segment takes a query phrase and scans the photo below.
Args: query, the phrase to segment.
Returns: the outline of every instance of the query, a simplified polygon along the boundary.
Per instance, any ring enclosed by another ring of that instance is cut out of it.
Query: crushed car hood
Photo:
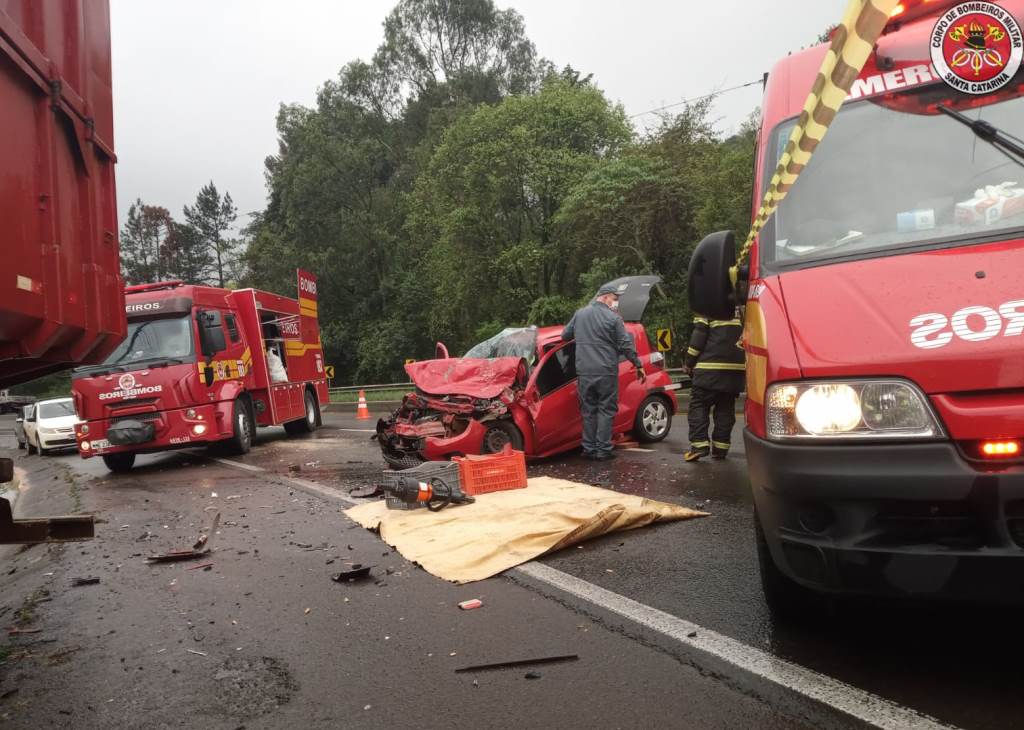
[[[483,399],[495,398],[514,385],[525,370],[525,363],[521,358],[505,357],[490,359],[464,358],[452,358],[421,361],[407,364],[405,369],[413,383],[423,392],[434,395],[459,395]]]

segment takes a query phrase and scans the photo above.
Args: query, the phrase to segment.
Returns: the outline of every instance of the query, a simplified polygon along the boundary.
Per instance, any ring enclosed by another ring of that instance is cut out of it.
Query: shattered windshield
[[[466,352],[464,358],[481,358],[488,359],[502,357],[513,357],[526,359],[530,363],[535,359],[537,336],[537,327],[527,327],[525,328],[506,328],[496,335],[476,345]]]
[[[1020,161],[979,138],[971,129],[940,112],[939,104],[955,109],[973,120],[982,119],[1011,135],[1021,135],[1024,104],[1020,86],[990,98],[965,100],[941,84],[844,105],[832,124],[829,134],[761,234],[761,261],[783,267],[851,255],[882,255],[893,249],[936,242],[986,240],[996,236],[1016,236],[1024,227],[1024,170]],[[780,124],[774,132],[767,168],[771,170],[785,146],[796,119]]]

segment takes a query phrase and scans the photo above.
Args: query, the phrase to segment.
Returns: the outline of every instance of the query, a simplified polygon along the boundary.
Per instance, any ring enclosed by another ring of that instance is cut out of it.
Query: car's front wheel
[[[661,441],[666,438],[671,429],[672,419],[671,409],[666,399],[658,395],[649,395],[641,403],[636,413],[633,432],[640,441],[651,443]]]
[[[503,452],[506,445],[510,445],[515,450],[522,451],[524,446],[523,435],[516,425],[509,418],[489,422],[483,438],[482,451],[485,455]]]

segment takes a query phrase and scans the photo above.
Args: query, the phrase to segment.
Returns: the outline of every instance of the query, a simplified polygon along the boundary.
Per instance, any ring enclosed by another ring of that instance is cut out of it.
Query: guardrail
[[[412,381],[386,384],[372,384],[330,387],[329,391],[332,397],[337,396],[341,398],[347,395],[358,397],[359,391],[363,391],[368,395],[385,391],[410,391],[414,389]],[[684,374],[681,368],[665,369],[675,382],[689,382],[690,378]]]

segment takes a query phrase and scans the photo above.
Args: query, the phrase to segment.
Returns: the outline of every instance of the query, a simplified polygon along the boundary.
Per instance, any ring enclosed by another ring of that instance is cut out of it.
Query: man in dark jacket
[[[687,461],[696,461],[709,454],[716,459],[724,459],[730,447],[731,432],[735,423],[735,399],[743,389],[745,381],[745,354],[741,345],[742,327],[738,317],[731,320],[713,320],[697,315],[694,320],[694,326],[685,361],[684,371],[691,375],[692,383],[690,407],[688,419],[690,448],[683,457]],[[710,441],[708,436],[713,413],[714,426]]]
[[[626,330],[622,319],[616,312],[619,295],[618,288],[607,285],[600,288],[592,302],[575,313],[561,335],[563,341],[575,340],[575,362],[578,379],[578,396],[582,421],[582,444],[585,457],[596,460],[614,459],[611,442],[613,421],[618,409],[619,363],[620,357],[630,361],[636,367],[638,379],[644,380],[646,375],[635,348],[633,338]]]

